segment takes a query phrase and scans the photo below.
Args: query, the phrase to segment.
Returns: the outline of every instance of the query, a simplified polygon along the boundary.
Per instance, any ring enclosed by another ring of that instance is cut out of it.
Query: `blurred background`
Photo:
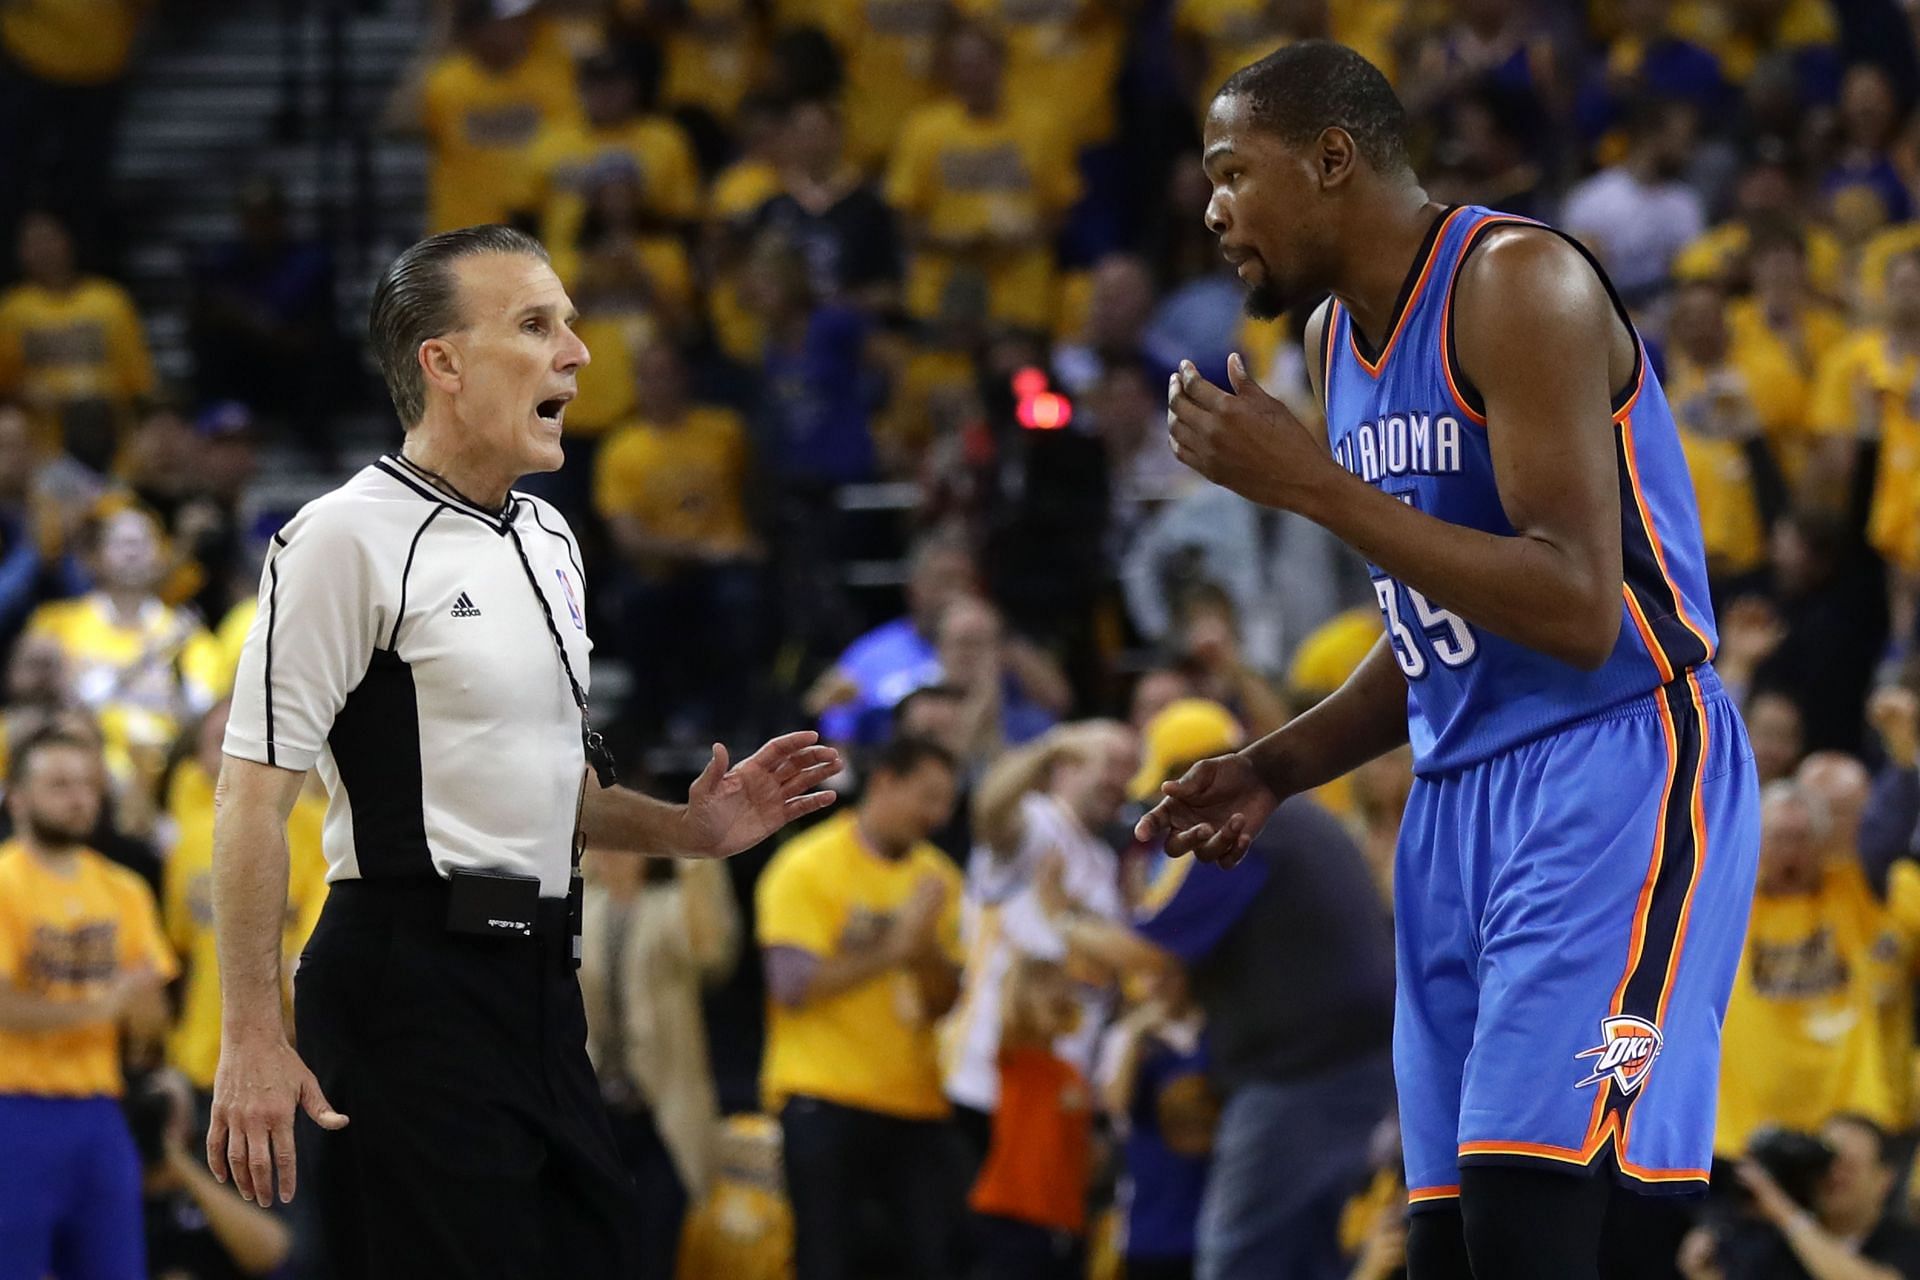
[[[717,739],[736,751],[802,725],[849,749],[840,789],[866,837],[946,859],[925,890],[880,903],[851,875],[761,876],[773,858],[827,867],[849,825],[705,868],[597,859],[589,1006],[611,1111],[647,1198],[657,1275],[786,1276],[815,1207],[782,1187],[795,1168],[792,1063],[922,1054],[959,1110],[930,1118],[874,1083],[836,1096],[844,1110],[929,1120],[955,1139],[935,1203],[890,1215],[887,1186],[854,1178],[863,1139],[806,1127],[808,1159],[864,1227],[798,1264],[807,1275],[1396,1275],[1401,1225],[1389,1097],[1371,1077],[1340,1095],[1370,1099],[1361,1139],[1298,1128],[1302,1081],[1337,1081],[1384,1051],[1384,975],[1393,841],[1411,773],[1400,755],[1328,787],[1288,838],[1366,873],[1320,887],[1342,925],[1318,948],[1287,947],[1288,855],[1219,898],[1127,834],[1145,796],[1191,761],[1277,727],[1337,686],[1380,632],[1365,567],[1318,529],[1199,483],[1167,450],[1161,387],[1181,358],[1220,382],[1231,351],[1304,419],[1317,415],[1297,340],[1306,314],[1257,325],[1202,222],[1199,117],[1227,74],[1290,40],[1333,37],[1385,69],[1411,113],[1417,168],[1433,197],[1551,219],[1593,248],[1633,310],[1676,409],[1700,506],[1721,628],[1720,675],[1742,697],[1768,797],[1761,894],[1729,1024],[1720,1148],[1731,1161],[1753,1148],[1787,1198],[1903,1275],[1920,1275],[1906,1217],[1920,941],[1917,622],[1920,618],[1920,4],[1867,0],[0,0],[0,645],[5,674],[0,750],[53,723],[102,746],[100,851],[148,879],[184,966],[166,1035],[124,1037],[136,1066],[128,1110],[151,1155],[149,1233],[155,1275],[330,1274],[301,1210],[262,1214],[247,1245],[166,1150],[196,1144],[219,1042],[207,882],[223,707],[272,531],[400,437],[361,337],[372,280],[421,234],[484,221],[518,223],[547,244],[594,356],[566,417],[566,469],[523,484],[561,507],[584,544],[596,707],[631,784],[678,796]],[[1688,1277],[1889,1274],[1811,1269],[1773,1228],[1788,1212],[1730,1172],[1709,1210],[1659,1218]],[[901,974],[948,954],[960,991],[861,1013],[767,989],[757,951],[889,949]],[[322,901],[313,796],[296,813],[290,960]],[[1214,1152],[1229,1131],[1268,1134],[1285,1162]],[[1276,1239],[1303,1242],[1286,1272],[1244,1260]],[[965,1053],[984,1054],[985,1096],[957,1083]],[[1084,857],[1035,840],[1054,821]]]

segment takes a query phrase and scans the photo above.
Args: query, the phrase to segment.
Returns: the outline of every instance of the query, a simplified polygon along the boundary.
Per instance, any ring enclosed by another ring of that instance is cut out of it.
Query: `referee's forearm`
[[[593,848],[641,855],[675,857],[691,855],[682,821],[684,806],[658,800],[626,787],[599,788],[590,778],[586,786],[580,821],[585,843]]]
[[[285,816],[299,790],[301,775],[229,758],[216,788],[212,899],[221,984],[223,1035],[231,1039],[284,1034],[282,1011],[281,936],[288,894],[289,857]],[[284,809],[279,802],[286,781],[256,771],[291,779]]]

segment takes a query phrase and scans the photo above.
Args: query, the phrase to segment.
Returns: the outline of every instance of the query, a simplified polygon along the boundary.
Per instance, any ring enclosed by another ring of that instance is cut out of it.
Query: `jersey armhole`
[[[1471,229],[1448,283],[1442,321],[1444,376],[1457,402],[1477,425],[1486,426],[1485,401],[1459,363],[1452,320],[1453,296],[1464,267],[1483,242],[1483,232],[1504,227],[1533,227],[1552,233],[1572,247],[1592,269],[1608,295],[1618,320],[1623,324],[1634,347],[1634,362],[1624,385],[1611,393],[1610,408],[1616,416],[1632,402],[1643,376],[1646,355],[1626,305],[1600,262],[1586,246],[1565,231],[1529,220],[1497,218],[1488,220]]]

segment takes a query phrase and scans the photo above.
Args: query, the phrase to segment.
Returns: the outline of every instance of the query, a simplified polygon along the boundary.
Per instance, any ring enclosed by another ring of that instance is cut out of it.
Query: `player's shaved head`
[[[1333,41],[1313,39],[1290,44],[1233,74],[1215,97],[1244,97],[1254,126],[1273,132],[1290,145],[1308,147],[1329,128],[1340,128],[1351,136],[1361,157],[1382,174],[1397,174],[1408,170],[1405,109],[1382,72],[1359,53]]]

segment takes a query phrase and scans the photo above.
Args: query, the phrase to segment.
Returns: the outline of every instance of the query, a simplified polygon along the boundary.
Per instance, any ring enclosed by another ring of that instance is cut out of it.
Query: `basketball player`
[[[1413,1280],[1596,1277],[1610,1180],[1651,1194],[1702,1190],[1712,1148],[1719,1025],[1737,962],[1758,857],[1757,784],[1742,724],[1710,665],[1715,645],[1698,517],[1670,410],[1623,307],[1593,259],[1573,241],[1527,220],[1431,202],[1407,165],[1403,109],[1379,71],[1346,47],[1309,40],[1237,72],[1213,99],[1206,125],[1207,219],[1262,318],[1330,293],[1307,327],[1306,348],[1328,423],[1322,436],[1254,384],[1236,355],[1224,390],[1184,363],[1169,387],[1169,425],[1177,457],[1253,501],[1313,518],[1368,558],[1387,633],[1347,683],[1312,711],[1240,752],[1196,764],[1139,825],[1142,839],[1164,834],[1169,852],[1232,865],[1279,802],[1411,740],[1418,774],[1396,851],[1397,988],[1395,1067],[1412,1210],[1408,1251]]]

